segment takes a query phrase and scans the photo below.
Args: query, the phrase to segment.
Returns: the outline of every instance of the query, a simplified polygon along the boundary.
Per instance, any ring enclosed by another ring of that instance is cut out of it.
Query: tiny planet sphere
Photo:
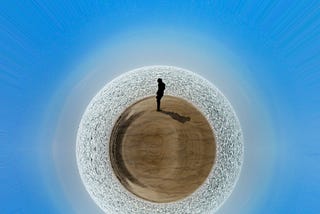
[[[95,95],[87,107],[81,119],[77,133],[76,152],[77,163],[81,179],[87,191],[93,200],[106,214],[190,214],[216,212],[230,196],[239,178],[244,155],[243,137],[239,120],[229,101],[215,86],[202,77],[188,70],[171,66],[147,66],[124,73],[107,84]],[[158,129],[161,134],[154,143],[150,138],[139,145],[132,134],[146,130],[152,133],[156,128],[152,122],[149,127],[134,124],[144,120],[148,113],[140,115],[128,125],[128,129],[123,129],[124,133],[120,134],[115,129],[122,126],[123,122],[127,123],[127,118],[136,113],[135,107],[144,109],[143,105],[147,104],[146,111],[156,111],[157,78],[162,78],[166,85],[164,95],[160,102],[164,112],[158,112],[162,124],[165,116],[170,125],[172,133],[167,129]],[[170,192],[170,186],[166,181],[148,179],[153,169],[156,176],[160,176],[162,180],[168,175],[177,193]],[[195,115],[199,115],[199,122],[205,131],[201,132],[199,127],[191,129],[183,129],[195,122]],[[200,169],[192,169],[200,172],[199,179],[195,179],[192,170],[182,169],[187,166],[191,168],[198,165]],[[181,100],[188,103],[182,112],[176,102]],[[182,132],[182,139],[188,138],[189,142],[183,148],[181,137]],[[161,165],[169,165],[166,163],[177,164],[177,169],[172,166],[161,168]],[[185,179],[179,187],[175,178]],[[130,154],[130,142],[137,151]],[[201,139],[202,146],[194,143],[196,139]],[[136,163],[140,161],[144,155],[146,159],[141,165]],[[160,148],[173,146],[172,151]],[[121,164],[125,164],[125,171],[120,170]],[[116,146],[114,142],[122,142],[122,146]],[[188,111],[195,108],[194,115]],[[154,100],[148,105],[150,96]],[[189,181],[195,181],[195,185],[190,185]],[[170,196],[168,200],[164,199],[166,194]],[[204,142],[212,142],[206,147]],[[205,148],[208,148],[209,153],[204,153]],[[151,146],[146,152],[148,142]],[[175,159],[168,162],[167,158]],[[121,115],[124,119],[119,122]],[[124,137],[120,141],[117,137]],[[159,158],[152,159],[152,155]],[[170,106],[172,102],[175,106]],[[186,178],[190,175],[190,180]],[[186,190],[182,190],[183,185]],[[129,177],[133,176],[136,180]]]

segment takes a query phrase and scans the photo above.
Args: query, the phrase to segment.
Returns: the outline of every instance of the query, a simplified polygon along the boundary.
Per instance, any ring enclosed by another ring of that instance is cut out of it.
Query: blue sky
[[[319,201],[320,195],[320,154],[319,150],[320,88],[320,17],[318,1],[83,1],[14,1],[2,1],[0,9],[0,97],[2,101],[0,107],[0,213],[71,213],[100,212],[96,206],[87,195],[77,175],[73,149],[75,132],[83,110],[95,93],[105,84],[121,73],[142,66],[159,64],[172,65],[188,69],[201,75],[216,85],[227,97],[237,112],[244,131],[245,141],[245,160],[241,176],[234,192],[223,206],[219,213],[282,213],[318,213],[320,209]]]

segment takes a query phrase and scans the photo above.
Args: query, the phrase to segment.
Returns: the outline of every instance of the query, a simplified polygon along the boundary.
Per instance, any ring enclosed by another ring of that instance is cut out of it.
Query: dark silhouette
[[[158,84],[158,89],[156,98],[157,100],[157,111],[161,111],[160,108],[160,101],[163,96],[165,88],[165,83],[163,83],[161,78],[160,78],[157,80]]]
[[[176,120],[181,123],[186,123],[184,122],[190,121],[190,117],[187,117],[179,115],[178,113],[165,111],[162,111],[160,112],[168,115],[173,119]]]

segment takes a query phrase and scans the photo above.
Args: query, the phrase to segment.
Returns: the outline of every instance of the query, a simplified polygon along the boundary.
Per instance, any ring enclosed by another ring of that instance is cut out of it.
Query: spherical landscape
[[[191,71],[171,66],[148,66],[127,72],[113,80],[100,90],[87,107],[80,122],[77,137],[76,153],[79,172],[84,185],[93,200],[105,213],[124,214],[144,214],[153,213],[190,214],[214,212],[227,200],[234,188],[239,176],[243,159],[243,139],[239,121],[230,103],[218,89],[208,81]],[[166,91],[163,99],[168,95],[185,100],[193,105],[205,117],[213,132],[216,146],[214,163],[206,179],[195,191],[191,191],[178,200],[174,200],[170,202],[158,203],[147,200],[134,194],[125,187],[117,176],[111,162],[110,145],[112,132],[121,114],[136,102],[155,95],[158,78],[162,78],[166,85]]]

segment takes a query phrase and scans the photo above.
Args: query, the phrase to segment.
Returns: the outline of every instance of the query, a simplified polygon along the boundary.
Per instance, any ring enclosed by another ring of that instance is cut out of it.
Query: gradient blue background
[[[239,114],[240,123],[244,126],[245,144],[248,149],[245,165],[235,192],[223,206],[221,213],[278,213],[320,213],[320,146],[319,142],[320,96],[320,1],[105,1],[36,1],[1,1],[0,15],[0,213],[79,213],[83,210],[94,212],[100,212],[83,190],[81,184],[68,191],[64,185],[69,182],[68,167],[61,169],[61,160],[64,152],[61,146],[55,146],[57,136],[61,137],[61,121],[66,121],[64,113],[71,102],[78,113],[73,118],[73,129],[68,130],[68,123],[64,123],[64,131],[75,135],[74,125],[80,120],[79,116],[94,94],[105,84],[121,73],[141,66],[159,64],[179,66],[200,74],[216,85],[228,98]],[[81,97],[73,97],[83,89],[88,92]],[[64,164],[75,170],[76,166],[72,161]],[[262,130],[255,131],[255,123],[260,124]],[[75,154],[68,150],[66,156],[74,158]],[[261,159],[263,153],[263,164],[253,166]],[[241,201],[241,194],[246,196]]]

